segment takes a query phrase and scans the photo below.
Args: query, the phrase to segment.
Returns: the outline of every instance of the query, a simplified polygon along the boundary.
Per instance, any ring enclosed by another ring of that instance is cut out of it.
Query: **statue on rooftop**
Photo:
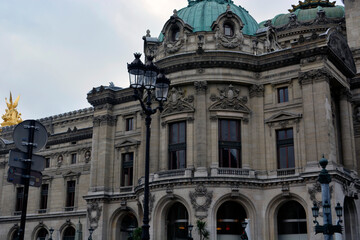
[[[10,96],[9,103],[6,97],[5,99],[7,106],[7,110],[6,108],[5,113],[2,117],[3,121],[3,123],[1,123],[1,127],[16,125],[22,122],[21,113],[18,112],[16,108],[17,108],[20,96],[19,95],[13,103],[13,101],[11,92],[10,91]]]

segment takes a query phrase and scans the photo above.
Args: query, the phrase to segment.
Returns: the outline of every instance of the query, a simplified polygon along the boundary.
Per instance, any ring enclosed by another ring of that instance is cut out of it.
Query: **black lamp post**
[[[88,229],[90,234],[88,238],[88,240],[92,240],[92,235],[94,231],[95,230],[91,227]]]
[[[146,142],[145,165],[145,174],[144,197],[144,211],[142,231],[142,240],[150,240],[149,229],[149,161],[150,133],[151,115],[156,113],[157,109],[161,112],[163,109],[163,102],[167,100],[167,96],[170,82],[165,76],[153,63],[153,57],[148,57],[147,61],[145,65],[140,61],[141,53],[134,53],[135,59],[132,63],[127,65],[130,79],[130,87],[134,89],[134,98],[140,102],[143,112],[146,116],[145,122],[146,124]],[[159,102],[159,106],[153,109],[151,108],[152,102],[152,96],[155,92],[155,99]],[[142,98],[142,94],[146,91],[147,96],[145,104]]]
[[[331,177],[326,169],[327,163],[328,165],[328,160],[323,156],[319,163],[323,169],[320,172],[318,180],[321,184],[322,195],[323,215],[324,225],[319,225],[319,223],[316,219],[319,215],[319,208],[315,202],[312,208],[312,213],[314,218],[315,228],[315,234],[322,233],[324,234],[324,240],[333,240],[333,233],[342,233],[342,226],[339,224],[343,221],[341,220],[342,212],[342,208],[338,202],[335,208],[336,214],[339,219],[336,225],[332,225],[331,209],[330,198],[330,191],[329,184],[331,181]]]
[[[52,240],[52,235],[54,231],[55,230],[51,227],[49,230],[50,234],[50,238],[47,240]]]

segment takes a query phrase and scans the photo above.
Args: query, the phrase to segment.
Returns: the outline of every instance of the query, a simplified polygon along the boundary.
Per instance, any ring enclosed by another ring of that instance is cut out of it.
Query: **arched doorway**
[[[138,227],[138,223],[136,218],[132,213],[128,213],[121,218],[119,220],[117,223],[117,229],[116,240],[127,240],[132,239],[133,235],[133,231]]]
[[[36,240],[47,240],[49,236],[47,229],[43,228],[41,228],[37,233]]]
[[[217,240],[238,240],[244,233],[244,229],[241,224],[244,222],[247,217],[246,212],[242,205],[234,201],[227,201],[220,206],[217,212],[217,224],[216,228],[217,232]]]
[[[12,233],[12,234],[10,239],[13,240],[17,240],[18,238],[17,239],[18,235],[18,232],[20,231],[16,230]]]
[[[75,228],[71,226],[70,226],[66,228],[63,235],[63,240],[74,240],[75,238]]]
[[[356,207],[353,199],[346,197],[344,203],[344,227],[345,229],[344,233],[345,237],[346,240],[358,240],[359,238],[358,223]]]
[[[166,220],[167,226],[167,240],[174,240],[187,239],[188,235],[188,213],[186,207],[182,204],[178,202],[172,205],[168,211]]]
[[[280,207],[277,216],[277,220],[278,240],[308,240],[307,233],[307,226],[306,213],[304,209],[301,204],[296,201],[291,200],[285,203]]]

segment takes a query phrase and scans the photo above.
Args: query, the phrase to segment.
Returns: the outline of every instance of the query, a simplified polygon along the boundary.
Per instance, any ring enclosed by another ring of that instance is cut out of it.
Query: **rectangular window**
[[[49,185],[47,184],[42,184],[41,187],[40,205],[40,209],[39,212],[46,212],[48,200],[48,193]]]
[[[67,183],[67,187],[66,204],[66,211],[72,211],[75,203],[75,188],[76,182],[74,181],[68,181]]]
[[[50,166],[50,158],[45,158],[45,168],[49,168]]]
[[[16,193],[16,202],[15,211],[22,211],[23,202],[24,198],[24,188],[22,187],[18,187]]]
[[[126,154],[122,154],[122,171],[121,182],[121,186],[132,186],[133,184],[133,158],[134,154],[132,153],[124,153]]]
[[[77,154],[75,153],[73,154],[71,154],[71,164],[76,164],[77,156]]]
[[[288,129],[276,130],[277,144],[277,151],[278,165],[278,169],[289,168],[294,168],[295,166],[294,151],[293,130],[292,128]]]
[[[127,118],[126,121],[126,131],[132,131],[134,128],[134,118]]]
[[[289,101],[288,96],[288,87],[284,87],[282,88],[278,88],[278,103],[282,103],[287,102]]]
[[[228,168],[241,168],[241,134],[240,121],[236,120],[220,119],[219,122],[219,167]]]
[[[169,153],[169,170],[186,168],[186,124],[184,120],[183,122],[179,122],[170,124],[169,127],[169,143],[168,147]]]

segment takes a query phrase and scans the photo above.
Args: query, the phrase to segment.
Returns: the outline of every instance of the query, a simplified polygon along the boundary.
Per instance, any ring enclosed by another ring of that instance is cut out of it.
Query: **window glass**
[[[65,229],[63,237],[63,240],[75,240],[75,229],[73,227],[69,227]]]
[[[49,168],[50,166],[50,158],[45,158],[45,168]]]
[[[42,184],[41,187],[40,205],[40,210],[44,210],[47,209],[48,195],[48,191],[49,185],[47,184]]]
[[[278,103],[282,103],[287,102],[289,101],[288,96],[288,87],[282,87],[284,88],[279,88],[278,91]]]
[[[172,27],[171,32],[171,41],[173,41],[174,42],[179,40],[180,36],[180,29],[179,27],[175,25],[175,26]]]
[[[232,25],[228,23],[227,23],[225,24],[224,25],[224,35],[227,36],[233,36],[233,32],[234,33]]]
[[[122,163],[122,173],[121,182],[121,186],[132,186],[133,184],[133,162],[134,154],[132,153],[126,153],[122,155],[123,162]]]
[[[223,203],[220,207],[217,212],[217,225],[216,227],[217,231],[218,239],[243,239],[239,237],[245,232],[242,226],[242,222],[244,222],[246,218],[246,214],[245,210],[239,203],[231,201]]]
[[[127,118],[126,121],[126,131],[132,131],[134,128],[134,118]]]
[[[168,145],[169,153],[169,168],[170,170],[175,169],[181,169],[186,168],[186,123],[184,122],[176,122],[178,123],[173,123],[169,125],[169,147]]]
[[[278,240],[293,239],[297,239],[304,240],[308,239],[307,236],[307,226],[306,213],[303,207],[298,202],[294,201],[289,201],[281,206],[278,212],[277,220],[278,230]]]
[[[17,189],[16,204],[15,211],[22,211],[22,207],[24,198],[24,188],[22,187],[18,187]]]
[[[294,150],[293,133],[293,129],[291,128],[289,129],[284,129],[278,130],[276,131],[277,141],[277,151],[278,165],[278,169],[289,168],[294,168],[295,166]]]
[[[67,184],[67,193],[66,206],[66,210],[68,211],[72,211],[75,203],[75,185],[76,185],[75,181],[68,181]]]
[[[188,236],[188,213],[186,209],[182,203],[176,202],[169,210],[167,216],[167,239],[170,240],[178,240],[182,239],[186,240]]]
[[[219,122],[219,167],[230,168],[241,168],[241,142],[240,121],[238,120],[221,119]]]

